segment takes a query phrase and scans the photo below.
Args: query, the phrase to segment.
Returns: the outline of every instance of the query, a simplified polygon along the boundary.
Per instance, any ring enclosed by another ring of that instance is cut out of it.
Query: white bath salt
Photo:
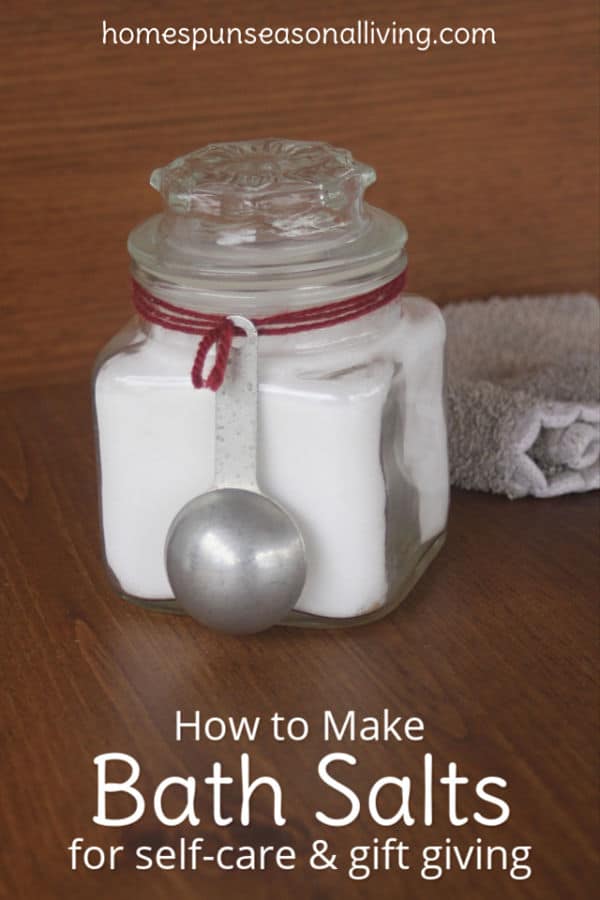
[[[394,518],[418,544],[425,544],[444,530],[448,504],[448,477],[442,396],[444,324],[438,309],[428,301],[409,296],[398,302],[360,319],[308,334],[260,338],[259,444],[258,477],[261,488],[288,509],[300,526],[306,545],[308,576],[296,610],[344,619],[371,611],[385,603],[389,584],[386,569],[386,504],[412,495],[417,500],[393,511]],[[215,394],[191,387],[190,370],[197,344],[196,338],[153,327],[150,341],[140,332],[140,344],[106,360],[96,378],[103,528],[107,562],[124,592],[139,599],[160,600],[173,598],[164,563],[164,543],[173,518],[188,501],[211,488],[213,482]],[[398,474],[407,484],[387,497],[381,455],[381,423],[393,378],[403,381],[393,442]]]
[[[402,435],[397,444],[399,460],[403,460],[410,482],[417,486],[419,498],[419,525],[421,542],[426,542],[444,530],[448,512],[449,498],[449,476],[447,452],[447,440],[443,393],[445,325],[443,317],[437,308],[417,297],[406,297],[403,302],[402,335],[398,345],[403,369],[405,386]]]

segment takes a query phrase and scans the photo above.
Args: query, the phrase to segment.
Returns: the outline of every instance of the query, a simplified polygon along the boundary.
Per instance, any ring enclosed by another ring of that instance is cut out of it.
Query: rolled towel
[[[600,488],[600,306],[595,296],[579,294],[472,301],[448,305],[443,310],[447,326],[448,410],[450,470],[452,483],[465,488],[505,494],[512,498],[528,495],[545,497]]]

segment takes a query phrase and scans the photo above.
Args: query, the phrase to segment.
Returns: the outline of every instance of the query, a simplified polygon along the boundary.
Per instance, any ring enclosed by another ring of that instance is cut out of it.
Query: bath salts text
[[[259,845],[215,842],[214,827],[249,826],[256,820],[282,829],[287,825],[285,783],[254,762],[250,752],[243,747],[236,762],[214,760],[195,775],[169,775],[150,787],[140,762],[130,753],[116,751],[99,754],[93,760],[96,771],[96,809],[91,819],[97,827],[126,828],[150,816],[166,828],[185,828],[186,837],[176,836],[175,844],[101,847],[75,836],[68,848],[71,870],[117,869],[123,856],[134,852],[134,869],[198,869],[212,865],[223,871],[292,870],[301,862],[316,870],[342,870],[352,880],[364,880],[377,871],[406,871],[418,860],[420,878],[435,881],[451,870],[505,871],[513,881],[531,877],[530,845],[506,846],[485,843],[481,836],[468,846],[451,839],[419,848],[411,845],[410,830],[414,824],[458,828],[472,821],[487,830],[506,823],[511,816],[507,780],[498,774],[467,773],[454,761],[440,761],[430,752],[420,751],[416,767],[413,755],[410,775],[403,771],[402,755],[425,738],[425,724],[419,716],[399,716],[386,708],[374,716],[362,716],[352,709],[341,714],[326,710],[317,726],[302,716],[285,716],[275,711],[269,718],[242,716],[206,716],[199,710],[175,713],[175,742],[228,742],[253,744],[260,736],[277,744],[304,742],[312,733],[328,747],[313,768],[318,784],[318,805],[306,815],[321,832],[299,858],[298,849],[288,844]],[[374,742],[400,745],[393,770],[360,779],[360,791],[351,775],[361,769],[360,745]],[[340,853],[335,850],[335,829],[343,828],[360,819],[373,828],[396,830]],[[199,829],[190,839],[188,829]],[[343,741],[344,749],[330,746]]]

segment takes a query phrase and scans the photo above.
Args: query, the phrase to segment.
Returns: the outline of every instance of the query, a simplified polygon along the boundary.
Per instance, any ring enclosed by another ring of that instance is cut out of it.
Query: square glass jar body
[[[307,554],[307,578],[301,597],[285,623],[309,626],[347,626],[377,619],[397,606],[442,546],[446,526],[449,490],[444,402],[444,320],[436,306],[423,298],[406,296],[358,320],[311,332],[259,338],[258,482],[262,490],[289,511],[302,531]],[[167,577],[164,555],[166,537],[172,521],[185,503],[213,487],[215,393],[193,388],[189,375],[198,339],[134,320],[108,344],[97,361],[94,382],[102,530],[106,563],[117,588],[124,597],[149,608],[180,612]]]

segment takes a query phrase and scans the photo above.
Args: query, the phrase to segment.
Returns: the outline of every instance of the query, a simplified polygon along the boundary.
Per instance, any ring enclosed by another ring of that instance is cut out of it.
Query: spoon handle
[[[228,487],[258,491],[256,470],[257,462],[258,373],[258,335],[253,322],[241,316],[233,315],[229,317],[233,324],[245,332],[245,338],[234,338],[224,380],[216,395],[215,434],[215,489]]]

